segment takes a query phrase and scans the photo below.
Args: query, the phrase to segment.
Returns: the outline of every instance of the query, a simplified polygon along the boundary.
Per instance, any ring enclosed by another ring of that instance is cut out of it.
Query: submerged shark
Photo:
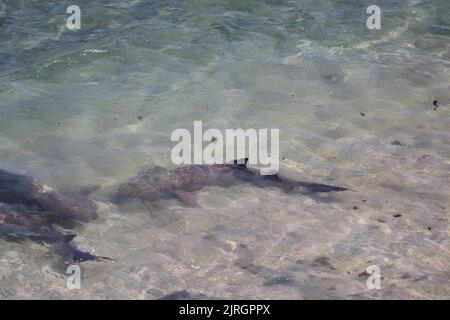
[[[298,192],[307,195],[311,195],[319,193],[324,193],[345,191],[350,190],[346,188],[322,184],[297,181],[277,174],[273,175],[262,175],[258,169],[251,168],[247,166],[248,159],[244,159],[228,164],[198,165],[192,165],[180,167],[173,169],[168,169],[160,167],[154,167],[143,172],[130,181],[121,185],[118,190],[116,197],[116,202],[123,202],[130,198],[135,198],[147,201],[156,201],[160,199],[168,199],[175,198],[187,205],[192,206],[197,206],[196,198],[194,192],[208,186],[217,186],[226,187],[244,183],[248,183],[260,187],[270,187],[280,189],[287,193]]]
[[[95,204],[85,196],[94,189],[78,190],[68,189],[59,191],[51,188],[40,183],[37,179],[28,176],[11,173],[0,169],[0,202],[12,204],[22,204],[33,208],[38,211],[58,213],[58,216],[66,220],[75,221],[88,221],[96,218],[97,216]]]
[[[27,238],[40,243],[46,243],[69,261],[78,262],[90,260],[110,259],[103,257],[98,257],[78,249],[70,242],[76,235],[66,235],[60,229],[64,227],[74,227],[82,222],[86,222],[97,217],[96,206],[81,190],[66,190],[58,191],[42,184],[36,179],[28,176],[11,173],[0,169],[0,237],[10,240],[21,240]]]

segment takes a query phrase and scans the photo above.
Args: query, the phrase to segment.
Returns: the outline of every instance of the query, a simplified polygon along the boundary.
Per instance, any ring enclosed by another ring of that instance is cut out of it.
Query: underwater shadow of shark
[[[144,201],[153,202],[163,199],[177,199],[186,205],[195,207],[198,206],[196,197],[194,192],[199,190],[207,186],[214,186],[227,187],[239,184],[247,183],[262,188],[276,188],[288,193],[298,193],[312,197],[317,200],[327,201],[327,197],[321,197],[320,194],[346,191],[351,190],[347,188],[316,183],[312,183],[294,180],[277,174],[273,175],[262,175],[259,170],[247,166],[248,158],[240,160],[236,160],[232,163],[226,164],[200,165],[192,165],[180,167],[173,169],[168,169],[160,167],[154,167],[142,172],[136,177],[120,186],[115,196],[114,201],[119,204],[131,199],[139,199]]]

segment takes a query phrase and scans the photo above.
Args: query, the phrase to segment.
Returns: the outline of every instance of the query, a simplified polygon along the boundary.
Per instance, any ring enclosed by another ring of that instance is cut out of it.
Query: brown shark
[[[28,176],[15,174],[0,169],[0,237],[10,240],[21,240],[27,238],[37,242],[49,244],[70,261],[78,261],[108,259],[103,257],[98,257],[88,253],[80,251],[70,242],[76,235],[66,235],[60,231],[60,227],[73,227],[83,222],[96,218],[96,204],[81,192],[70,190],[58,191],[42,184],[36,179]]]
[[[119,203],[130,198],[135,198],[147,201],[155,201],[161,199],[165,199],[176,198],[187,205],[197,206],[194,192],[208,186],[219,186],[226,187],[242,183],[248,183],[260,187],[270,187],[280,189],[287,193],[298,192],[307,195],[311,195],[319,193],[339,192],[349,190],[347,188],[322,184],[297,181],[277,174],[273,175],[262,175],[259,170],[247,166],[248,158],[229,164],[199,165],[192,165],[180,167],[171,170],[159,167],[155,167],[143,172],[130,181],[121,185],[118,190],[116,199]]]
[[[96,205],[86,197],[86,194],[94,190],[76,190],[68,189],[59,191],[42,184],[35,178],[24,175],[11,173],[0,169],[0,202],[12,204],[22,204],[34,208],[39,211],[50,212],[56,212],[65,219],[80,221],[87,221],[97,218]]]

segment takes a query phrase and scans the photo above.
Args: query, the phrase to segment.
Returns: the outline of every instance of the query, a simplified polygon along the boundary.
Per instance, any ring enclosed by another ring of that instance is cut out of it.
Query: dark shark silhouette
[[[121,185],[118,190],[116,197],[116,201],[120,203],[130,198],[135,198],[147,201],[156,201],[160,199],[166,199],[175,198],[190,206],[197,206],[196,200],[194,192],[204,187],[213,185],[225,187],[242,183],[248,183],[260,187],[270,187],[280,189],[287,193],[294,192],[298,192],[307,195],[311,195],[319,193],[324,193],[345,191],[350,189],[342,187],[298,181],[278,175],[262,175],[259,170],[247,166],[248,159],[243,159],[230,164],[194,165],[179,167],[171,170],[160,167],[155,167],[143,172],[130,181]]]
[[[96,205],[86,197],[86,194],[93,191],[92,189],[82,190],[74,190],[70,189],[59,191],[51,188],[40,183],[37,179],[28,176],[11,173],[0,169],[0,202],[12,204],[20,204],[35,208],[35,211],[53,212],[58,214],[66,220],[79,221],[87,221],[97,218]]]
[[[96,206],[85,194],[90,191],[86,189],[84,193],[80,190],[68,190],[58,191],[42,184],[36,179],[28,176],[11,173],[0,169],[0,237],[10,240],[18,241],[27,238],[37,242],[49,244],[57,252],[65,257],[67,261],[79,262],[89,260],[110,259],[103,257],[98,257],[86,252],[79,251],[71,242],[75,235],[67,235],[60,231],[60,227],[73,227],[97,217]]]

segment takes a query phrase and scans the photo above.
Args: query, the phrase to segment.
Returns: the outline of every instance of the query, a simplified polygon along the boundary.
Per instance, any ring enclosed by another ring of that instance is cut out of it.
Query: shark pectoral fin
[[[85,252],[79,249],[71,242],[77,235],[64,235],[64,237],[61,249],[63,254],[68,261],[76,263],[86,261],[99,261],[106,260],[115,262],[115,260],[111,258],[100,256],[95,255],[88,252]]]
[[[176,190],[175,192],[174,190],[174,195],[178,200],[191,207],[197,207],[199,206],[197,202],[197,197],[193,194],[189,192],[181,190]]]
[[[69,255],[69,259],[74,262],[77,263],[85,261],[101,261],[105,260],[115,262],[115,260],[111,258],[102,256],[98,256],[90,253],[82,251],[74,246],[74,245],[67,243],[65,245],[65,249],[68,255]]]
[[[333,186],[329,185],[314,183],[298,182],[295,187],[299,187],[303,188],[306,192],[311,193],[320,193],[339,192],[347,191],[350,189],[343,187]]]

